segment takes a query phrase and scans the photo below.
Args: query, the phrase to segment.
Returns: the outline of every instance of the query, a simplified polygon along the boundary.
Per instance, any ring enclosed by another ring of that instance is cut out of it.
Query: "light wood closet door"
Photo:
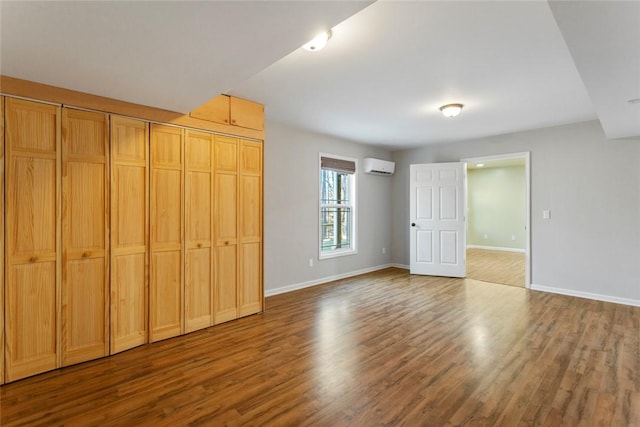
[[[6,135],[6,226],[9,233],[6,238],[6,281],[5,285],[6,311],[5,315],[6,339],[6,380],[11,381],[56,368],[60,365],[59,355],[60,319],[60,257],[61,253],[60,218],[60,127],[61,107],[7,98],[5,119]]]
[[[237,126],[260,130],[264,130],[264,108],[261,104],[251,101],[234,97],[230,97],[230,114],[231,124]]]
[[[108,220],[108,118],[106,114],[81,111],[63,108],[62,115],[62,195],[63,217],[62,221],[63,241],[62,264],[62,365],[65,366],[105,356],[109,353],[109,276],[108,241],[109,237]]]
[[[149,125],[145,122],[111,115],[111,278],[111,311],[110,328],[111,344],[110,349],[111,355],[143,344],[148,343],[148,288],[149,242]]]
[[[216,135],[214,147],[214,161],[215,179],[214,192],[215,196],[214,203],[215,245],[214,251],[215,257],[214,267],[215,277],[214,308],[215,312],[214,319],[216,324],[238,318],[237,283],[238,233],[237,227],[238,181],[238,139]]]
[[[212,160],[214,135],[211,134],[187,130],[185,144],[185,192],[186,196],[185,225],[186,234],[185,249],[186,255],[185,278],[185,331],[189,332],[213,325],[213,165]]]
[[[230,118],[230,97],[227,95],[218,95],[218,96],[209,101],[190,113],[191,116],[197,118],[223,124],[229,124]]]
[[[183,242],[184,220],[184,196],[183,173],[184,130],[176,127],[151,124],[151,176],[150,217],[151,237],[150,245],[151,253],[150,311],[150,338],[151,342],[180,335],[183,331],[184,286],[183,282],[184,272]]]
[[[0,96],[0,384],[4,384],[4,346],[5,342],[4,337],[4,264],[5,263],[4,250],[5,243],[4,236],[4,151],[4,97]]]
[[[239,193],[240,197],[239,212],[239,270],[238,305],[239,316],[254,314],[263,310],[262,261],[262,143],[250,141],[241,140],[240,151],[240,184]]]

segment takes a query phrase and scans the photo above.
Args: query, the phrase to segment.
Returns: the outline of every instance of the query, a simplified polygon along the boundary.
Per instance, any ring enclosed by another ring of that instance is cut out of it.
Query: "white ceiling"
[[[339,2],[307,1],[188,1],[4,1],[0,2],[1,29],[0,72],[5,75],[146,105],[186,113],[258,72],[292,51],[311,38],[321,29],[334,26],[370,3],[361,1]]]
[[[356,2],[297,1],[161,2],[1,2],[0,6],[1,32],[1,74],[181,112],[190,111],[219,93],[228,93],[265,103],[268,121],[279,121],[292,126],[393,149],[479,137],[599,118],[609,138],[640,135],[640,105],[626,102],[640,96],[640,1],[570,2],[525,1],[521,2],[470,1]],[[333,28],[333,37],[324,51],[312,53],[297,49],[322,28]],[[450,101],[466,104],[461,116],[453,119],[443,118],[437,107]]]
[[[609,138],[618,138],[640,135],[640,0],[610,2],[598,1],[586,2],[556,1],[550,2],[551,8],[588,92],[604,130]],[[638,103],[628,103],[635,98]]]

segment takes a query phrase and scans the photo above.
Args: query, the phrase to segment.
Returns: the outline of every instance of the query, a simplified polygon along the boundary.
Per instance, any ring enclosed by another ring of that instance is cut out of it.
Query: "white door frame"
[[[530,201],[531,196],[530,187],[530,152],[521,152],[519,153],[513,153],[489,156],[466,158],[460,160],[461,162],[470,163],[480,163],[498,160],[517,158],[521,158],[525,160],[526,201],[526,211],[525,224],[526,230],[525,234],[526,238],[525,257],[525,287],[530,289],[531,283],[531,205]]]

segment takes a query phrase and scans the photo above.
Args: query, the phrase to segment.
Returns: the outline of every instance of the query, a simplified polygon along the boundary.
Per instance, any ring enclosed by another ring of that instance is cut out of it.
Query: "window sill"
[[[358,253],[356,249],[349,249],[347,250],[338,250],[329,252],[321,253],[319,256],[319,260],[335,258],[344,256],[353,255]]]

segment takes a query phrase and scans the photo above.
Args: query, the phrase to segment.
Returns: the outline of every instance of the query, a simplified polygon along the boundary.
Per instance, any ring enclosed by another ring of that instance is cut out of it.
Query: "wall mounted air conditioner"
[[[364,163],[364,172],[369,174],[380,175],[384,175],[389,176],[394,174],[395,168],[395,163],[390,161],[372,158],[364,158],[363,165]]]

